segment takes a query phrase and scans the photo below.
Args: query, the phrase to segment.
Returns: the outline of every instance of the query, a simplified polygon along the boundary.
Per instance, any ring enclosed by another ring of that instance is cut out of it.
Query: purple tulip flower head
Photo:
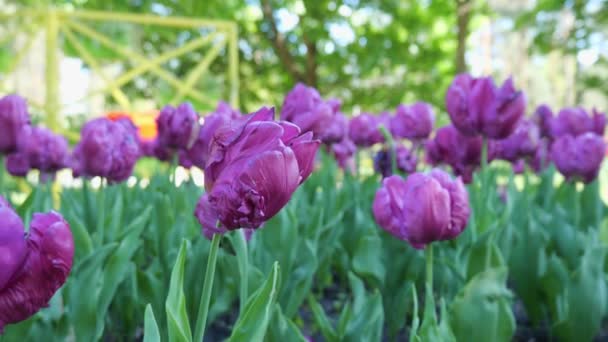
[[[116,182],[124,181],[131,175],[136,162],[140,155],[140,147],[138,139],[134,132],[125,125],[118,122],[114,122],[104,118],[99,118],[88,122],[82,129],[81,134],[81,139],[74,149],[72,162],[75,175],[97,176],[107,178],[109,181]]]
[[[540,136],[543,138],[547,138],[551,137],[551,128],[553,117],[553,113],[549,106],[543,104],[537,107],[534,114],[532,119],[539,128],[540,132]]]
[[[368,147],[384,141],[384,137],[379,130],[379,126],[382,124],[388,126],[389,119],[390,117],[388,113],[384,113],[379,116],[367,113],[363,113],[352,118],[351,118],[348,129],[350,139],[358,146],[364,147]]]
[[[163,108],[157,118],[158,138],[161,145],[175,149],[185,149],[191,147],[198,135],[199,128],[199,117],[191,104],[186,102],[181,104],[176,108],[168,105]]]
[[[331,99],[327,101],[323,101],[318,91],[299,82],[287,95],[284,100],[280,116],[281,120],[291,122],[299,126],[303,133],[311,131],[315,139],[319,139],[328,144],[340,141],[344,134],[344,118],[338,117],[341,105],[339,100],[335,99]]]
[[[480,166],[481,162],[482,138],[466,136],[462,134],[452,125],[448,125],[437,130],[435,138],[426,144],[426,155],[429,163],[433,165],[445,164],[450,165],[456,174],[462,176],[464,183],[470,183],[473,178],[473,172]]]
[[[29,126],[30,120],[26,101],[21,97],[17,95],[7,95],[0,99],[0,154],[9,154],[16,151],[18,142],[18,138],[23,128]]]
[[[551,147],[551,158],[559,172],[569,180],[574,180],[579,179],[586,183],[590,183],[597,177],[601,164],[606,153],[606,145],[602,137],[594,133],[589,132],[576,136],[568,134],[561,136],[555,140]]]
[[[22,130],[18,140],[17,152],[8,156],[7,163],[7,168],[12,175],[19,176],[25,176],[30,169],[36,169],[45,174],[53,174],[59,170],[67,166],[69,159],[68,144],[66,139],[62,136],[55,134],[48,129],[28,126]]]
[[[398,176],[392,176],[384,179],[381,187],[376,193],[373,205],[373,212],[375,219],[379,226],[394,236],[409,243],[415,248],[420,249],[435,241],[454,239],[466,228],[470,213],[468,194],[461,179],[452,180],[449,175],[438,169],[434,169],[429,174],[417,173],[411,175],[405,180]]]
[[[325,144],[330,145],[339,142],[343,140],[347,133],[348,127],[348,120],[345,115],[341,113],[336,113],[338,114],[333,115],[331,121],[327,125],[324,130],[323,129],[317,138]]]
[[[490,160],[496,159],[500,159],[512,162],[514,163],[520,159],[529,159],[534,157],[540,143],[540,131],[537,125],[531,121],[526,119],[521,120],[514,132],[505,139],[495,140],[490,141],[488,154]]]
[[[167,147],[161,144],[157,138],[150,140],[140,140],[139,143],[141,151],[141,155],[147,157],[155,158],[161,161],[171,161],[174,151]]]
[[[25,235],[23,223],[19,217],[13,212],[4,199],[0,197],[0,334],[6,325],[19,322],[29,318],[41,309],[47,306],[50,300],[55,293],[65,282],[71,270],[74,252],[74,244],[69,225],[58,213],[53,212],[46,214],[34,214],[30,227],[29,233]]]
[[[604,135],[606,121],[605,114],[593,110],[593,114],[591,117],[583,108],[578,107],[574,108],[565,108],[561,110],[552,122],[551,127],[551,135],[554,140],[561,136],[569,134],[575,136],[590,132],[600,135]]]
[[[416,140],[428,138],[433,129],[434,119],[434,113],[430,104],[423,102],[418,102],[410,106],[398,105],[395,116],[390,121],[390,131],[395,137]]]
[[[511,78],[507,79],[500,88],[495,85],[492,77],[480,78],[474,78],[467,74],[461,74],[456,77],[446,93],[446,107],[453,124],[462,134],[470,136],[481,135],[493,139],[502,139],[510,135],[525,112],[526,100],[522,92],[515,89]]]
[[[407,174],[415,173],[417,164],[417,159],[414,153],[409,149],[399,144],[396,148],[396,161],[398,170]],[[385,178],[392,175],[392,157],[390,149],[385,148],[379,151],[374,158],[374,170],[379,173]]]
[[[230,121],[237,119],[242,116],[239,111],[233,109],[227,104],[221,101],[215,112],[212,113],[205,117],[202,125],[199,131],[197,138],[191,147],[180,154],[180,163],[183,167],[185,161],[194,166],[204,169],[209,158],[210,146],[216,130],[221,126],[226,124]]]
[[[301,134],[298,126],[290,123],[273,121],[274,109],[263,108],[257,112],[229,122],[217,128],[210,146],[210,154],[205,171],[205,187],[207,192],[199,201],[195,213],[207,236],[241,228],[256,229],[273,216],[287,203],[298,186],[309,176],[313,169],[316,152],[320,144],[319,140],[312,140],[312,132]]]
[[[349,138],[345,136],[342,141],[338,143],[332,144],[330,148],[332,153],[338,164],[341,169],[346,170],[353,172],[355,171],[356,166],[353,158],[357,150],[355,145]]]

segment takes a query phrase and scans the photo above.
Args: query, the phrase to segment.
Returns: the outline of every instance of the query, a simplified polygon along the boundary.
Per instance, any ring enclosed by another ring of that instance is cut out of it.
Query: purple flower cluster
[[[4,198],[0,196],[0,335],[5,325],[19,322],[28,318],[47,305],[54,294],[65,282],[71,270],[74,252],[74,244],[69,225],[58,213],[34,214],[28,234],[24,230],[24,225],[21,219],[13,210]]]
[[[59,170],[68,166],[69,158],[69,149],[67,141],[64,137],[56,134],[47,129],[43,128],[27,126],[21,132],[18,138],[17,148],[15,153],[9,155],[7,159],[7,169],[13,176],[25,176],[30,169],[37,169],[43,174],[53,174]]]

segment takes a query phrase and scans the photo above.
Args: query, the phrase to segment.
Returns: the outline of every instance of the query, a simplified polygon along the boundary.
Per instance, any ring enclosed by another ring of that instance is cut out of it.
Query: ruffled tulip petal
[[[65,283],[72,267],[74,248],[72,235],[68,224],[57,213],[35,214],[33,219],[27,244],[28,252],[26,259],[21,269],[0,292],[0,333],[6,324],[17,323],[30,317],[42,308],[47,306],[54,293]]]
[[[24,262],[27,252],[23,223],[20,217],[9,207],[0,203],[0,292],[11,279]]]

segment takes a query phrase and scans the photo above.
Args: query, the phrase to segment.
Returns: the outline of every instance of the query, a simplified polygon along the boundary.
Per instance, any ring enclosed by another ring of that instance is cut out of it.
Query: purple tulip
[[[59,170],[67,166],[69,159],[68,144],[66,139],[62,136],[55,134],[48,129],[28,126],[22,130],[18,140],[18,144],[17,151],[9,156],[7,160],[7,168],[12,175],[19,176],[25,176],[30,169],[36,169],[45,174],[53,174]]]
[[[210,148],[211,142],[217,128],[225,124],[242,116],[238,111],[233,109],[224,102],[220,102],[215,112],[210,114],[204,118],[204,122],[199,131],[198,136],[193,145],[188,149],[180,153],[180,164],[184,167],[186,163],[204,169],[209,158]]]
[[[561,136],[555,140],[551,148],[551,158],[559,172],[569,180],[576,179],[580,179],[586,183],[592,182],[597,176],[603,159],[606,153],[606,146],[602,137],[594,133],[589,132],[574,136],[569,134]]]
[[[348,120],[345,115],[341,113],[336,113],[338,114],[333,115],[332,119],[327,125],[323,131],[319,134],[318,139],[324,143],[330,145],[342,141],[345,136],[346,136],[348,128]]]
[[[229,104],[223,101],[219,101],[215,111],[211,114],[210,115],[216,114],[219,115],[233,118],[240,117],[242,114],[239,110],[234,108]],[[205,119],[207,119],[208,115]]]
[[[357,146],[368,147],[384,141],[384,137],[379,130],[380,123],[388,126],[389,117],[389,113],[384,113],[379,116],[367,113],[363,113],[359,115],[351,118],[348,129],[350,138]]]
[[[23,222],[8,205],[4,199],[0,198],[0,265],[0,334],[6,325],[19,322],[27,319],[46,306],[54,294],[65,282],[71,270],[74,252],[74,244],[69,225],[58,213],[53,212],[46,214],[34,214],[28,235],[24,231]]]
[[[553,118],[553,113],[549,106],[543,104],[537,107],[534,114],[532,119],[538,127],[540,131],[540,136],[543,138],[547,138],[551,137],[551,126]]]
[[[158,138],[161,145],[175,149],[185,149],[191,147],[198,135],[199,127],[199,117],[191,104],[186,102],[181,104],[176,108],[168,105],[163,108],[156,120],[158,129]]]
[[[470,213],[468,194],[461,179],[452,180],[449,175],[439,169],[435,169],[428,174],[416,173],[409,175],[405,181],[399,176],[391,176],[383,180],[382,186],[376,193],[373,205],[373,214],[379,226],[394,236],[411,244],[414,248],[421,249],[431,242],[453,239],[459,235],[466,227]]]
[[[600,135],[604,134],[606,121],[605,114],[593,110],[593,114],[591,117],[582,107],[578,107],[574,108],[565,108],[561,110],[552,122],[551,127],[551,135],[554,140],[561,136],[569,134],[575,136],[590,132]]]
[[[516,91],[511,78],[507,79],[499,89],[491,77],[481,78],[474,78],[467,74],[461,74],[456,77],[446,93],[446,107],[453,124],[463,134],[469,136],[481,135],[493,139],[502,139],[510,135],[525,112],[526,100],[524,94],[520,91]]]
[[[481,161],[482,137],[471,137],[463,135],[452,125],[448,125],[437,130],[434,140],[427,142],[426,147],[426,154],[429,163],[433,165],[446,164],[450,165],[456,174],[462,176],[464,183],[471,183],[474,170],[480,166]]]
[[[21,97],[17,95],[7,95],[0,99],[0,154],[9,154],[15,152],[17,148],[18,140],[21,130],[29,125],[30,120],[26,101]]]
[[[229,122],[217,128],[211,144],[210,155],[205,172],[205,187],[207,192],[199,201],[195,213],[207,236],[240,228],[258,229],[264,222],[272,217],[287,203],[298,186],[309,176],[313,169],[315,156],[320,142],[312,139],[312,131],[301,135],[299,127],[291,123],[273,121],[274,109],[263,108],[257,112]],[[221,223],[218,228],[217,221]]]
[[[428,138],[432,131],[434,122],[434,113],[430,104],[423,102],[418,102],[412,105],[406,106],[401,104],[397,108],[395,116],[390,121],[390,131],[395,137],[415,140]]]
[[[409,174],[416,172],[417,163],[417,159],[414,153],[409,149],[399,144],[396,148],[396,158],[397,168],[402,172]],[[383,149],[378,152],[374,158],[374,170],[379,173],[385,178],[392,175],[392,157],[389,149]]]
[[[331,151],[337,162],[339,167],[344,170],[348,170],[354,173],[356,166],[354,160],[354,156],[357,150],[355,145],[348,137],[344,137],[342,141],[331,145]]]
[[[75,175],[97,176],[107,178],[109,181],[116,182],[124,181],[131,175],[136,162],[140,154],[140,148],[138,139],[126,125],[103,118],[99,118],[88,122],[82,129],[81,134],[81,139],[74,149],[73,154],[73,170]]]
[[[549,149],[549,143],[546,139],[542,139],[539,144],[532,159],[528,159],[528,165],[534,172],[539,173],[546,169],[549,165],[551,163]]]
[[[514,132],[505,139],[495,140],[491,140],[489,143],[489,160],[500,159],[512,162],[515,162],[520,159],[526,159],[533,158],[540,143],[540,134],[538,126],[531,121],[525,119],[521,120]]]
[[[345,132],[342,126],[343,122],[341,118],[335,118],[339,115],[340,105],[339,99],[331,99],[327,101],[323,101],[318,91],[299,82],[287,95],[284,100],[280,116],[281,120],[291,122],[299,126],[303,133],[309,132],[313,132],[314,138],[319,139],[328,144],[340,141]]]
[[[159,142],[158,138],[151,140],[140,140],[139,143],[141,151],[141,155],[147,157],[155,158],[161,161],[170,161],[173,155],[173,151],[169,148],[163,145]]]

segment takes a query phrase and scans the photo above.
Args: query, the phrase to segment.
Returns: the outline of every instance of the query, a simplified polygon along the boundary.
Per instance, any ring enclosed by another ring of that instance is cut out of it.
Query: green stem
[[[105,219],[105,195],[104,180],[105,179],[101,178],[100,186],[98,190],[97,203],[98,211],[97,222],[96,226],[99,239],[100,245],[103,245],[104,241]]]
[[[204,334],[206,326],[211,295],[215,274],[219,245],[221,238],[221,234],[214,234],[211,244],[205,276],[203,288],[201,295],[195,332],[195,337],[194,341],[203,341]]]
[[[432,291],[433,289],[433,246],[434,245],[430,244],[426,246],[425,254],[426,260],[426,287],[427,291]]]
[[[482,175],[483,173],[484,175],[488,165],[488,139],[484,137],[482,139],[482,144],[481,167]]]
[[[240,313],[244,312],[244,308],[248,298],[248,256],[247,243],[244,230],[241,229],[236,232],[236,236],[232,236],[231,242],[236,253],[237,261],[240,277],[240,296],[239,300],[240,304]]]
[[[574,193],[572,197],[573,197],[574,204],[573,202],[574,214],[574,223],[575,229],[579,229],[580,223],[580,212],[581,210],[580,205],[581,197],[580,193],[577,189],[577,182],[572,182],[572,186]]]
[[[396,153],[396,145],[394,140],[393,137],[385,126],[381,124],[378,128],[384,137],[384,138],[389,149],[391,160],[391,167],[392,175],[397,175],[398,173]]]
[[[360,179],[360,154],[358,149],[357,149],[354,154],[355,160],[355,177],[357,180]]]

